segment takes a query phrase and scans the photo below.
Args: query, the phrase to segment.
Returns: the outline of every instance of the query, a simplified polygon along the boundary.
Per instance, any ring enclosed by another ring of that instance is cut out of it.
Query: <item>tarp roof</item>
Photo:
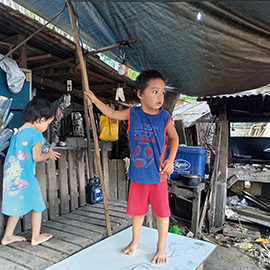
[[[167,79],[167,85],[174,87],[174,91],[193,96],[205,96],[239,92],[263,86],[270,82],[270,2],[258,2],[242,1],[212,3],[208,2],[191,3],[187,2],[94,2],[77,0],[72,2],[78,15],[82,40],[97,49],[123,40],[138,39],[137,43],[133,45],[134,50],[129,52],[127,56],[127,65],[138,71],[149,68],[161,71]],[[48,21],[63,8],[65,1],[61,0],[48,0],[44,1],[32,0],[14,0]],[[56,25],[67,32],[72,34],[68,12],[67,9]],[[115,49],[105,54],[121,62],[121,54],[119,60],[119,50]],[[201,11],[202,19],[198,21],[196,16]]]

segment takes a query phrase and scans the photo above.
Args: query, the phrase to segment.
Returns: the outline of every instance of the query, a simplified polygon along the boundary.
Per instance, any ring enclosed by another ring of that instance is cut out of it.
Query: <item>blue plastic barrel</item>
[[[205,168],[207,157],[206,151],[204,147],[184,146],[179,146],[178,149],[174,162],[174,170],[173,174],[171,174],[170,178],[174,180],[180,180],[183,173],[189,173],[202,176],[201,180],[202,180],[204,176]],[[165,157],[165,158],[168,156],[169,152],[169,145],[166,150]]]

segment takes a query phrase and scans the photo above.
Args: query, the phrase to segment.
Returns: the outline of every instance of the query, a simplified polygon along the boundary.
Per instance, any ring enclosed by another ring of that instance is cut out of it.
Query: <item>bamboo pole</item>
[[[88,149],[87,153],[87,157],[86,162],[88,162],[88,173],[90,177],[87,180],[94,178],[94,173],[93,171],[94,165],[92,151],[92,145],[90,133],[90,125],[88,109],[87,102],[85,98],[83,98],[84,102],[84,111],[86,127],[87,141],[87,149]],[[83,92],[85,92],[85,88],[83,84],[82,86]],[[81,73],[81,78],[83,82],[83,77]],[[85,64],[86,66],[86,60],[84,60]]]
[[[101,185],[103,196],[103,205],[105,214],[106,224],[108,236],[112,235],[109,215],[107,198],[106,193],[102,168],[99,150],[99,146],[97,132],[94,117],[93,110],[93,106],[91,102],[90,103],[88,107],[88,110],[90,118],[90,121],[94,137],[95,153],[98,169]],[[82,76],[83,81],[82,82],[84,87],[84,91],[88,92],[90,91],[89,86],[86,68],[86,65],[83,58],[83,53],[80,45],[79,38],[77,32],[72,4],[71,4],[70,0],[67,0],[67,2],[71,19],[72,25],[75,41],[76,41],[77,53],[79,57]],[[88,149],[89,152],[92,149]]]

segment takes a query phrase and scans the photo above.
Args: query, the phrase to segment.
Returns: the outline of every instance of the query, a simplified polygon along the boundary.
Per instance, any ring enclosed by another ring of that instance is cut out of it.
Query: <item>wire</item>
[[[9,52],[3,57],[0,59],[0,63],[2,61],[15,51],[30,40],[32,37],[40,32],[50,23],[56,18],[61,15],[62,15],[62,14],[65,10],[67,8],[67,4],[65,4],[64,8],[59,12],[49,21],[35,32],[22,42],[19,44],[13,49]]]

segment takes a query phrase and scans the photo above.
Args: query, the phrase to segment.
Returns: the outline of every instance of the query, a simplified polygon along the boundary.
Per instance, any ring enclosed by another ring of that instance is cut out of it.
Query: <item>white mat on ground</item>
[[[129,243],[131,239],[132,232],[131,227],[89,247],[64,260],[46,269],[49,270],[92,270],[96,269],[105,270],[154,270],[158,269],[171,270],[195,270],[202,264],[215,248],[215,245],[207,242],[169,233],[167,240],[167,245],[168,263],[162,265],[152,264],[151,260],[155,253],[158,234],[157,230],[145,227],[142,228],[141,235],[141,246],[134,255],[127,255],[120,253],[121,249]]]

